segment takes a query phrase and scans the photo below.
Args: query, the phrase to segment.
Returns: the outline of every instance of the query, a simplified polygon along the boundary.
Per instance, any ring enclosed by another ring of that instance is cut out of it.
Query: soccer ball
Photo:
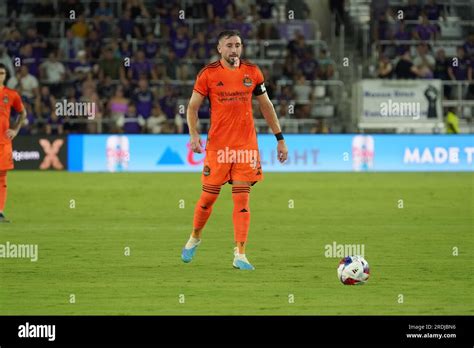
[[[367,261],[361,256],[356,255],[354,256],[348,256],[344,258],[340,261],[338,266],[337,273],[339,280],[345,285],[361,285],[365,283],[368,279],[370,274],[369,265]]]

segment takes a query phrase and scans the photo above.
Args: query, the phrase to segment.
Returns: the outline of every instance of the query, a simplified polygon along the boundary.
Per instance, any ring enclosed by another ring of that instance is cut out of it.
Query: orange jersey
[[[6,144],[12,141],[6,137],[6,132],[10,127],[10,112],[12,107],[18,112],[23,112],[23,106],[21,98],[17,92],[4,86],[5,87],[0,87],[0,144]]]
[[[193,90],[210,99],[210,125],[206,146],[206,150],[234,149],[258,149],[258,146],[252,111],[252,95],[260,95],[265,93],[264,79],[259,67],[242,59],[238,68],[232,70],[224,66],[218,61],[205,66],[198,75]]]

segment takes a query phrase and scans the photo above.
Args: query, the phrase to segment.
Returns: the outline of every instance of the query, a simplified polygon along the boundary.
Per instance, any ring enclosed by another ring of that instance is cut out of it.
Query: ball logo
[[[130,159],[129,140],[127,136],[120,136],[115,135],[107,137],[106,147],[107,167],[109,172],[113,172],[127,170]]]
[[[374,138],[371,136],[362,135],[354,136],[352,143],[352,147],[353,171],[366,171],[372,169],[374,164]]]

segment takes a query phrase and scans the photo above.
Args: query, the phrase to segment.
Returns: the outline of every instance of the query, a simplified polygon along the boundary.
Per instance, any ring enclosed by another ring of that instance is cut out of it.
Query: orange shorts
[[[244,181],[251,182],[252,185],[259,181],[263,180],[263,172],[261,166],[259,152],[258,150],[220,150],[218,151],[206,150],[206,155],[202,175],[202,184],[222,185],[228,182],[232,184],[233,181]]]
[[[10,170],[14,168],[13,158],[12,153],[12,144],[11,142],[3,144],[0,144],[0,171]]]

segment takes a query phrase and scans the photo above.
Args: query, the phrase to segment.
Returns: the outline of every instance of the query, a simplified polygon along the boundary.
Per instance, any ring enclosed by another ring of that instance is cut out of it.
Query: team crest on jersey
[[[9,101],[8,97],[6,96],[4,96],[3,101],[6,105]]]
[[[209,176],[211,171],[210,167],[206,165],[205,167],[204,165],[203,174],[205,176]]]
[[[247,76],[245,76],[243,80],[243,84],[247,87],[251,87],[253,83],[251,78],[250,78]]]

